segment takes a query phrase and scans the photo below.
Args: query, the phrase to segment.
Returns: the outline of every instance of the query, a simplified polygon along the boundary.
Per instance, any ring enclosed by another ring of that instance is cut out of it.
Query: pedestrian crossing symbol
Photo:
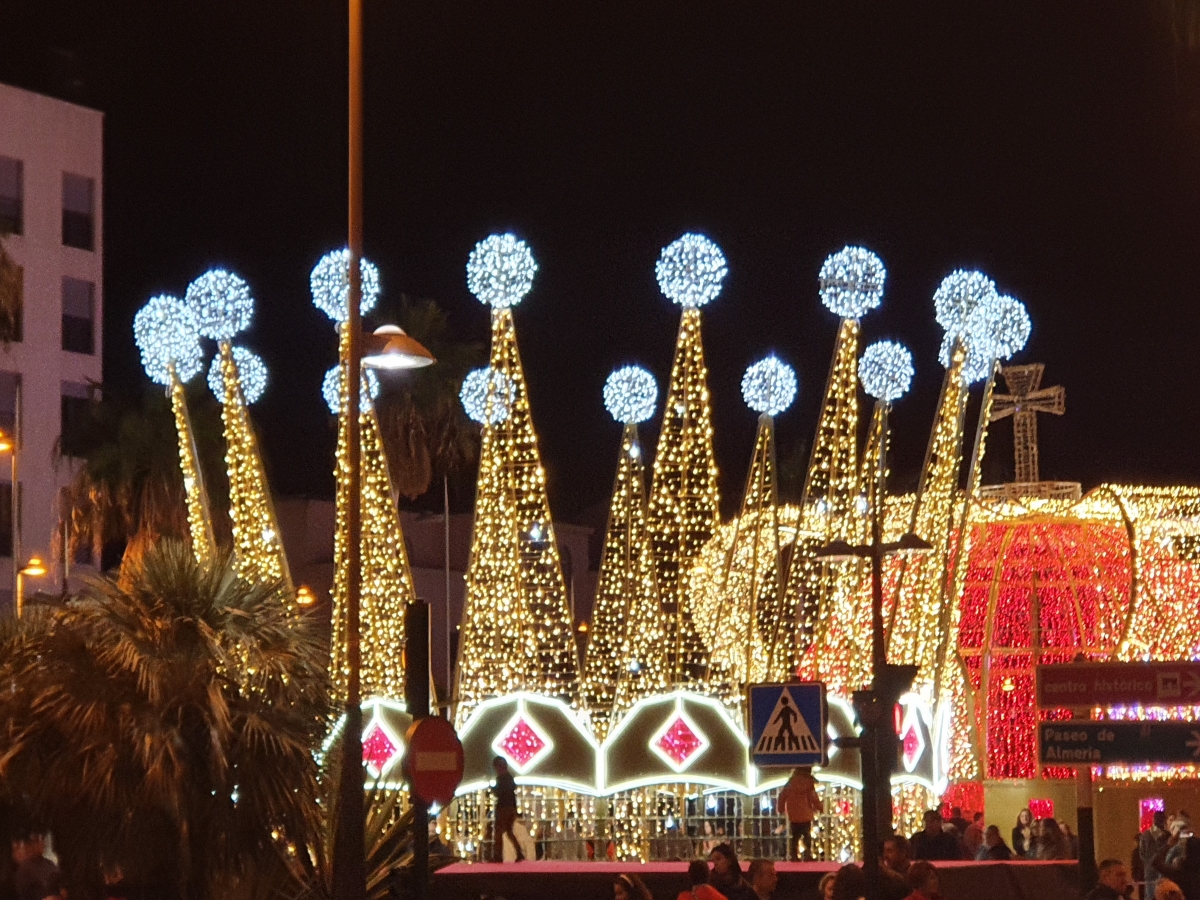
[[[750,685],[750,699],[751,750],[754,764],[760,768],[827,764],[825,748],[826,712],[824,684],[819,683]]]

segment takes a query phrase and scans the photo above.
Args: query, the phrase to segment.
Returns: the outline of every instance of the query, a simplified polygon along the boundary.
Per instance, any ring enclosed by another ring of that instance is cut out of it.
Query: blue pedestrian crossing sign
[[[827,709],[824,684],[818,682],[798,683],[757,684],[749,686],[749,720],[752,763],[759,768],[827,765]]]

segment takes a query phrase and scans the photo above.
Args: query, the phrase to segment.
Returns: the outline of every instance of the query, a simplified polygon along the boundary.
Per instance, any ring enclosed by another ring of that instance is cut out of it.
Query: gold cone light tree
[[[771,355],[747,368],[741,386],[745,403],[759,414],[753,456],[746,480],[740,515],[732,524],[723,526],[694,566],[689,595],[695,622],[710,654],[710,681],[729,703],[741,700],[745,683],[791,677],[786,669],[791,653],[776,645],[781,623],[780,606],[784,585],[784,547],[792,538],[783,531],[795,532],[795,515],[780,511],[773,420],[791,405],[798,391],[795,370]]]
[[[271,581],[281,583],[290,602],[294,603],[295,594],[256,437],[247,409],[247,395],[252,389],[260,394],[266,383],[266,368],[256,356],[243,348],[233,351],[232,339],[248,327],[253,316],[254,302],[247,284],[237,275],[215,268],[205,273],[188,286],[185,301],[195,318],[200,334],[217,342],[216,376],[210,369],[209,384],[215,389],[219,378],[226,446],[226,462],[229,484],[234,557],[240,574],[249,581]],[[248,387],[243,393],[243,373]],[[247,366],[247,373],[240,372],[240,366]]]
[[[652,374],[639,366],[625,366],[609,374],[603,393],[606,408],[623,427],[619,459],[612,492],[584,672],[584,695],[598,739],[606,734],[612,717],[630,708],[639,699],[667,690],[666,639],[648,524],[644,457],[637,425],[653,416],[657,399],[657,386]]]
[[[190,309],[179,299],[164,295],[152,297],[134,318],[134,335],[146,373],[155,383],[165,386],[171,401],[177,436],[187,511],[190,541],[195,558],[202,563],[211,561],[216,555],[211,513],[188,411],[184,383],[194,378],[203,369],[203,354],[195,319]]]
[[[360,437],[361,582],[359,611],[361,658],[361,700],[384,699],[400,702],[404,697],[404,610],[415,598],[412,576],[374,406],[381,386],[373,370],[366,369],[361,379],[359,419]],[[348,345],[348,250],[327,253],[311,272],[310,283],[314,304],[334,322],[339,334],[339,364],[326,373],[321,392],[331,413],[338,417],[338,440],[335,461],[335,531],[331,634],[331,675],[338,704],[344,704],[349,673],[347,653],[348,507],[352,490],[347,459],[349,438]],[[361,293],[360,312],[366,314],[376,306],[379,292],[378,271],[371,262],[360,260]]]
[[[701,308],[719,294],[728,267],[720,248],[705,236],[687,233],[663,250],[655,270],[662,294],[683,308],[654,465],[649,510],[650,529],[667,633],[668,679],[674,684],[703,687],[708,658],[685,601],[688,569],[719,524],[719,492],[713,446],[712,412],[701,335]]]
[[[467,265],[468,289],[492,310],[490,367],[473,380],[483,386],[483,403],[475,412],[483,421],[473,537],[466,579],[466,599],[461,627],[455,695],[456,719],[461,725],[475,704],[488,697],[520,690],[536,691],[575,704],[579,701],[579,666],[570,611],[546,491],[546,475],[540,459],[511,310],[529,292],[537,266],[527,245],[511,234],[491,236],[474,247]]]
[[[869,527],[859,470],[857,356],[861,317],[881,304],[887,272],[879,256],[864,248],[848,246],[826,258],[818,275],[820,301],[841,319],[805,483],[802,505],[803,522],[787,584],[782,621],[796,624],[785,642],[798,653],[814,640],[814,628],[830,635],[833,621],[852,621],[861,614],[859,591],[869,575],[866,564],[838,567],[832,570],[815,555],[818,548],[837,538],[855,543],[865,540]],[[811,651],[792,661],[813,678],[824,651],[814,645]]]

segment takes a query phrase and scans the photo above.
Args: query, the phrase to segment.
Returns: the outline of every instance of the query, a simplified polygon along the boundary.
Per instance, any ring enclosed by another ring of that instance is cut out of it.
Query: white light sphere
[[[237,275],[222,269],[212,269],[197,278],[188,286],[185,296],[185,302],[193,312],[200,334],[217,341],[228,341],[250,326],[254,310],[254,301],[247,283]]]
[[[912,355],[906,346],[897,342],[884,340],[870,344],[864,351],[858,365],[858,375],[866,393],[875,399],[890,403],[905,395],[910,388],[915,372]]]
[[[345,248],[329,252],[322,257],[310,273],[310,289],[314,305],[336,323],[340,324],[348,321],[349,271],[349,250]],[[360,314],[364,315],[375,309],[380,291],[380,282],[378,268],[364,257],[360,257],[360,275],[361,285]]]
[[[511,407],[516,398],[516,386],[506,374],[487,366],[470,371],[464,379],[459,396],[467,416],[478,424],[485,425],[494,425],[504,422],[509,416]]]
[[[686,233],[663,249],[655,269],[656,277],[662,293],[673,302],[685,308],[700,308],[720,294],[723,281],[728,272],[726,260],[719,246],[703,234]]]
[[[993,300],[997,295],[994,281],[981,272],[961,269],[953,272],[942,280],[933,297],[936,319],[945,331],[957,335],[965,333],[968,318],[979,305]]]
[[[342,379],[341,375],[342,369],[341,365],[336,365],[327,371],[323,379],[321,393],[332,415],[340,415],[340,395]],[[360,389],[360,413],[366,413],[371,410],[373,401],[378,398],[381,388],[379,378],[373,369],[364,369],[363,383]]]
[[[843,318],[858,319],[881,304],[886,276],[886,270],[880,258],[870,250],[860,247],[848,246],[826,258],[819,272],[819,292],[822,303],[831,311]]]
[[[990,375],[994,357],[986,341],[972,340],[967,336],[963,338],[966,343],[967,349],[961,374],[963,382],[968,385],[985,379]],[[951,354],[957,335],[947,332],[944,336],[939,352],[939,360],[945,369],[950,367]]]
[[[969,341],[978,341],[987,346],[991,355],[998,359],[1008,359],[1025,347],[1031,334],[1032,325],[1024,304],[1010,296],[996,296],[992,300],[977,307],[967,319],[966,330]]]
[[[606,408],[615,420],[623,424],[632,424],[644,422],[654,414],[657,398],[657,385],[654,376],[644,368],[636,365],[629,365],[614,370],[608,377],[603,388],[603,401]]]
[[[741,384],[741,388],[744,400],[749,407],[758,413],[770,416],[776,416],[788,408],[794,400],[797,392],[798,383],[794,370],[773,355],[750,365],[745,372]]]
[[[232,351],[244,400],[248,404],[252,404],[261,398],[265,391],[268,379],[268,372],[265,363],[259,355],[245,347],[235,346]],[[222,404],[225,400],[225,389],[220,354],[213,359],[208,371],[207,382],[211,391]]]
[[[135,315],[133,327],[135,343],[138,347],[144,369],[153,382],[165,386],[170,384],[169,366],[174,363],[178,379],[185,383],[195,377],[203,369],[203,352],[200,345],[200,337],[192,311],[182,300],[168,295],[158,295],[150,299]]]
[[[530,290],[538,266],[528,245],[511,233],[492,235],[477,243],[471,252],[466,266],[468,290],[482,303],[496,309],[506,309],[517,305]]]

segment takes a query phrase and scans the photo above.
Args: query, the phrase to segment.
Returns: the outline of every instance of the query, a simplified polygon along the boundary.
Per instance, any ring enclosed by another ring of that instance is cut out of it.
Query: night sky
[[[931,293],[953,267],[980,267],[1029,307],[1035,332],[1020,360],[1045,362],[1047,383],[1067,385],[1067,416],[1040,423],[1043,478],[1200,484],[1193,423],[1200,412],[1196,336],[1200,327],[1200,83],[1195,52],[1173,36],[1163,3],[893,4],[782,2],[613,4],[367,0],[366,252],[381,268],[384,293],[437,298],[464,338],[486,339],[488,314],[466,290],[463,266],[473,243],[494,230],[513,230],[530,242],[542,270],[515,317],[556,516],[570,520],[607,498],[620,434],[599,403],[603,380],[614,365],[640,360],[666,382],[679,313],[657,290],[652,268],[661,248],[685,230],[704,231],[723,247],[731,268],[723,294],[704,311],[723,494],[737,501],[755,424],[737,389],[744,366],[772,349],[799,369],[801,401],[777,423],[781,458],[798,457],[812,437],[837,322],[817,301],[816,275],[823,257],[850,242],[872,247],[889,267],[884,307],[864,320],[864,336],[903,339],[917,355],[917,385],[894,412],[897,487],[915,484],[941,380]],[[133,312],[154,292],[181,292],[205,267],[227,265],[252,283],[260,308],[247,342],[267,358],[275,380],[256,413],[278,492],[332,495],[332,433],[319,393],[320,376],[334,360],[333,329],[308,299],[307,274],[322,253],[345,242],[346,48],[344,6],[336,0],[196,0],[187,3],[5,0],[0,18],[0,80],[92,105],[105,112],[105,381],[132,393],[144,384],[130,335]],[[1011,477],[1011,425],[996,427],[987,480]]]

